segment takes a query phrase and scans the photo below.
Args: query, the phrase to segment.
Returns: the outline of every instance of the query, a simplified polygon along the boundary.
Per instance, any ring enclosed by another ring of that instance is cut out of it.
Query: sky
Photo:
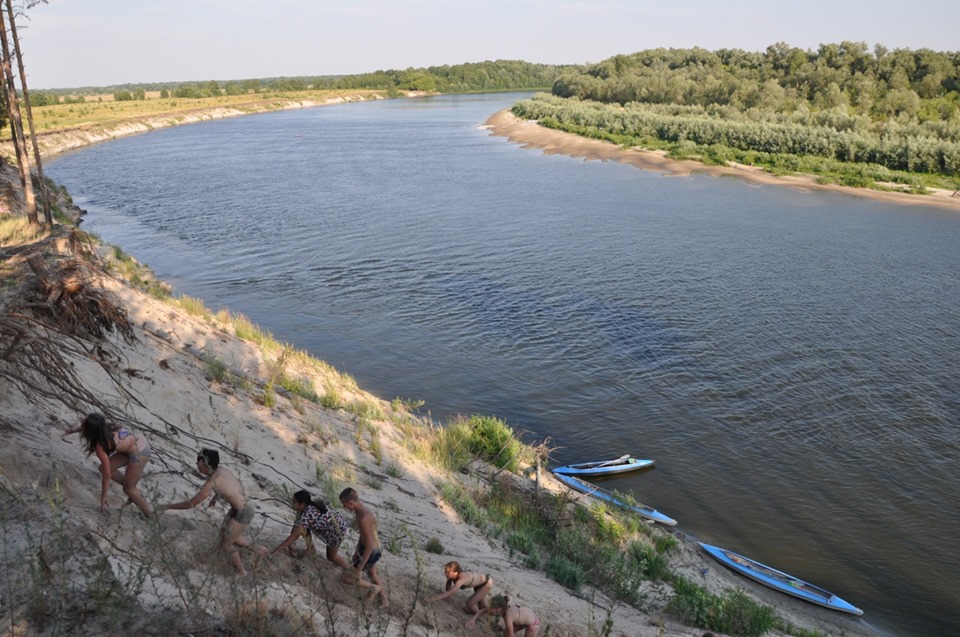
[[[596,63],[613,56],[657,47],[762,50],[777,42],[815,51],[821,44],[848,41],[908,49],[960,50],[960,3],[955,0],[807,0],[803,2],[690,0],[238,0],[48,0],[16,20],[30,89],[93,87],[156,82],[222,81],[265,77],[336,75],[503,59],[552,64]]]

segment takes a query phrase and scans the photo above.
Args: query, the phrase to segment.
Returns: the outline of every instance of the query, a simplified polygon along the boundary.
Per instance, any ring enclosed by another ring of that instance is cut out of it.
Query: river
[[[494,94],[367,102],[258,115],[175,127],[105,143],[57,158],[45,168],[89,212],[82,225],[147,263],[179,292],[243,313],[275,335],[351,374],[362,387],[381,396],[420,399],[436,419],[458,414],[496,414],[531,441],[551,437],[557,464],[627,454],[656,459],[656,470],[608,483],[679,520],[680,530],[821,585],[865,610],[864,620],[893,635],[954,635],[960,626],[960,552],[953,548],[960,525],[960,215],[939,208],[881,203],[850,196],[751,184],[732,178],[668,177],[615,163],[591,162],[524,149],[482,129],[484,120],[522,95]]]

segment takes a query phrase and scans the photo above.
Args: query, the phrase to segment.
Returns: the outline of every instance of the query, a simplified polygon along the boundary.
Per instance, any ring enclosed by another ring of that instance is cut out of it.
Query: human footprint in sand
[[[255,546],[250,540],[242,536],[244,529],[250,524],[255,514],[253,507],[248,503],[239,480],[227,469],[219,466],[220,459],[218,451],[204,448],[198,454],[196,464],[198,471],[208,478],[198,493],[192,499],[181,502],[157,506],[158,511],[191,509],[199,505],[213,492],[214,496],[208,506],[213,507],[221,497],[231,507],[224,520],[220,530],[220,546],[228,556],[238,575],[245,575],[246,571],[237,547],[246,547],[256,551],[261,555],[269,552],[265,547]]]
[[[380,599],[380,608],[385,608],[388,604],[388,599],[378,574],[377,565],[382,556],[381,548],[378,537],[376,519],[374,515],[359,498],[357,491],[351,488],[346,488],[340,494],[339,498],[344,508],[355,514],[360,537],[352,561],[353,570],[345,571],[345,579],[356,581],[360,586],[364,572],[368,573],[371,582],[380,588],[376,593]],[[372,590],[367,599],[375,595]]]
[[[79,432],[88,454],[96,454],[101,464],[100,470],[102,475],[100,502],[100,510],[105,511],[109,508],[108,495],[111,480],[122,485],[129,502],[135,503],[146,517],[150,517],[153,510],[137,486],[146,464],[151,458],[150,443],[142,436],[118,425],[108,425],[104,416],[97,413],[90,413],[78,426],[66,428],[61,438]]]
[[[489,575],[462,570],[460,564],[455,561],[450,561],[443,567],[446,578],[446,585],[445,592],[433,596],[425,600],[429,603],[449,598],[461,589],[472,588],[473,592],[466,602],[466,609],[478,616],[487,606],[487,597],[492,589],[493,581]]]
[[[504,637],[514,637],[515,631],[524,630],[523,637],[533,637],[539,633],[540,627],[540,620],[531,609],[511,604],[509,598],[504,595],[496,595],[490,601],[490,606],[467,622],[467,627],[472,627],[481,614],[493,615],[502,617],[504,621]]]

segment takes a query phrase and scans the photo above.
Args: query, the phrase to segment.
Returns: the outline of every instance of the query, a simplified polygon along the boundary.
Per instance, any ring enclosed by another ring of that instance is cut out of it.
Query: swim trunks
[[[364,571],[368,570],[376,564],[382,558],[382,553],[379,548],[373,550],[363,568]],[[352,564],[354,568],[358,567],[362,558],[363,553],[365,552],[365,548],[363,544],[359,542],[357,549],[352,558]]]
[[[238,510],[232,507],[228,513],[225,522],[230,519],[235,519],[239,524],[248,525],[253,520],[255,512],[252,506],[249,504],[242,509]]]

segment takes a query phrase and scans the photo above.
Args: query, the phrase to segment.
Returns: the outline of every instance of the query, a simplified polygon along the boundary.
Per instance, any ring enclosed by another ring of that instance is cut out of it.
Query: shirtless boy
[[[208,506],[213,507],[221,497],[231,507],[220,529],[220,546],[227,555],[239,575],[245,575],[246,571],[237,547],[253,548],[262,554],[268,551],[265,547],[254,547],[249,539],[240,536],[254,516],[254,509],[247,501],[239,481],[228,469],[219,466],[219,453],[215,450],[205,448],[200,451],[196,463],[198,471],[208,479],[197,494],[190,500],[156,507],[158,511],[171,509],[176,510],[191,509],[201,504],[213,491],[214,495]]]
[[[377,564],[382,556],[377,530],[377,525],[375,516],[360,500],[357,492],[352,488],[346,488],[340,494],[339,498],[345,510],[352,511],[355,515],[359,533],[359,541],[352,560],[353,571],[345,571],[345,575],[352,574],[350,579],[354,578],[358,582],[362,580],[363,571],[367,571],[370,581],[380,590],[376,593],[380,599],[380,609],[388,606],[388,599],[377,570]]]

